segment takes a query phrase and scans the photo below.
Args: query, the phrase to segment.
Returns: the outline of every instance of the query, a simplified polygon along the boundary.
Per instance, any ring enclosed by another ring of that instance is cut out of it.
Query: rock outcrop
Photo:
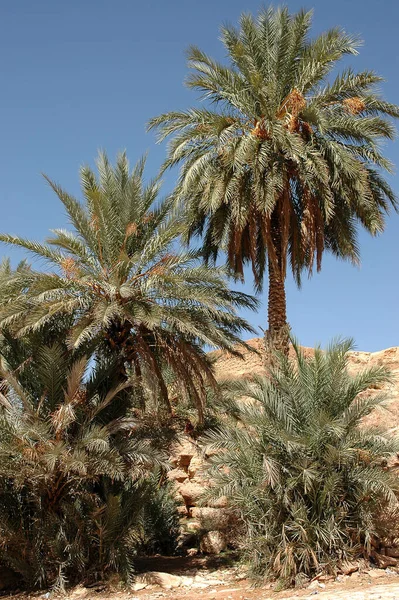
[[[393,381],[384,388],[387,393],[388,399],[383,408],[378,408],[367,418],[367,422],[373,425],[387,426],[392,431],[399,430],[399,347],[394,347],[376,352],[369,352],[353,351],[349,353],[349,368],[352,373],[359,373],[362,369],[374,366],[383,366],[392,372]],[[234,356],[224,351],[216,351],[209,354],[214,360],[216,378],[223,379],[249,377],[255,374],[261,374],[265,373],[264,347],[262,338],[255,338],[247,341],[249,348],[241,350],[242,358]],[[303,348],[305,354],[309,355],[313,353],[313,348]],[[368,393],[377,393],[382,390],[371,389]]]
[[[175,445],[172,452],[171,461],[173,469],[168,472],[168,478],[175,482],[182,528],[181,543],[188,550],[193,550],[190,546],[199,546],[202,553],[218,554],[227,547],[228,541],[227,533],[234,519],[234,515],[227,507],[227,499],[222,497],[214,500],[209,500],[204,506],[203,496],[211,482],[206,475],[204,468],[207,456],[202,453],[198,444],[188,436],[183,436],[179,444]]]

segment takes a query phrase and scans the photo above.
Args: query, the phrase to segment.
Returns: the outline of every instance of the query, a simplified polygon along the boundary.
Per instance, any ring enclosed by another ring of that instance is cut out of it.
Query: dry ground
[[[370,569],[368,573],[358,573],[324,584],[313,583],[311,588],[275,593],[273,589],[261,588],[253,589],[247,580],[238,578],[236,570],[222,567],[216,570],[209,568],[210,564],[196,567],[195,571],[186,568],[182,569],[180,561],[167,565],[161,560],[150,568],[168,566],[168,572],[187,576],[197,574],[197,578],[202,578],[209,581],[214,580],[215,584],[201,589],[190,587],[181,587],[167,590],[155,585],[140,590],[128,592],[124,591],[105,591],[100,588],[87,589],[80,586],[76,588],[67,595],[63,600],[284,600],[314,600],[366,600],[399,600],[399,575],[393,572],[376,569]],[[46,593],[38,593],[29,595],[19,594],[3,597],[3,600],[41,600],[54,597]]]
[[[399,600],[399,583],[387,580],[384,584],[364,581],[348,586],[328,586],[325,591],[303,591],[277,594],[266,590],[251,590],[244,584],[239,584],[233,587],[224,586],[210,591],[196,590],[180,590],[141,592],[102,594],[88,591],[84,593],[79,589],[71,595],[67,596],[64,600],[175,600],[183,599],[200,600],[300,600]],[[40,593],[39,595],[20,595],[3,597],[3,600],[41,600],[48,596]]]

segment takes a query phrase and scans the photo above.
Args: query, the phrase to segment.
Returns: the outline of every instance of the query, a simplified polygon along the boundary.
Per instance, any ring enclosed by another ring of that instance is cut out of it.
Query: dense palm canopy
[[[120,155],[114,168],[103,153],[98,160],[98,176],[88,167],[81,169],[81,181],[84,203],[78,201],[50,180],[50,185],[63,203],[74,231],[54,230],[53,235],[43,244],[8,235],[1,235],[0,240],[27,249],[46,261],[50,270],[38,271],[23,266],[7,276],[7,265],[2,280],[0,318],[1,325],[21,336],[43,329],[55,321],[73,315],[73,325],[69,334],[69,345],[75,349],[101,346],[104,352],[119,357],[122,371],[133,369],[137,382],[155,390],[165,405],[171,408],[168,391],[163,374],[164,367],[174,372],[177,385],[183,386],[201,412],[205,383],[214,380],[203,349],[204,345],[232,349],[239,340],[240,333],[251,328],[234,312],[237,307],[256,307],[256,302],[250,296],[228,290],[222,268],[210,269],[199,260],[196,252],[179,250],[177,239],[182,230],[182,219],[174,214],[169,201],[157,202],[160,180],[143,185],[144,161],[139,162],[131,173],[125,154]]]
[[[88,376],[87,359],[74,360],[63,344],[37,347],[33,358],[25,342],[10,340],[1,343],[0,436],[0,561],[14,570],[28,587],[40,587],[54,585],[59,588],[82,581],[88,582],[116,571],[128,580],[132,577],[134,555],[147,543],[152,550],[158,551],[166,546],[177,529],[177,516],[172,499],[167,507],[166,492],[156,471],[166,464],[166,453],[160,450],[160,440],[154,439],[153,432],[140,421],[130,418],[111,418],[107,408],[118,404],[118,398],[132,382],[125,382],[114,388],[103,389],[97,385],[106,375],[97,367]],[[152,512],[156,507],[160,513],[154,529]]]
[[[189,237],[202,234],[205,258],[215,258],[220,250],[226,251],[228,264],[235,276],[242,277],[245,263],[251,263],[257,290],[261,290],[266,268],[269,272],[269,332],[274,335],[286,328],[285,283],[287,261],[298,284],[304,269],[311,273],[315,263],[320,270],[323,251],[328,250],[339,257],[358,262],[357,223],[374,235],[383,230],[385,213],[396,204],[394,195],[380,171],[391,171],[391,163],[381,154],[380,141],[394,137],[394,129],[388,117],[399,117],[399,108],[379,97],[374,86],[382,80],[372,71],[355,72],[347,68],[332,80],[329,73],[343,56],[357,54],[358,40],[339,29],[332,29],[314,39],[309,36],[313,13],[303,11],[291,16],[287,8],[262,10],[256,19],[249,15],[242,15],[239,29],[227,26],[222,28],[222,39],[229,61],[227,65],[218,62],[194,46],[188,52],[189,76],[186,85],[201,93],[206,102],[204,107],[160,115],[150,121],[150,128],[157,128],[160,140],[172,135],[164,168],[182,165],[175,196],[185,210]]]
[[[352,376],[348,371],[348,352],[351,348],[351,341],[333,344],[326,352],[316,349],[313,356],[306,356],[294,340],[294,361],[281,354],[268,376],[226,383],[224,402],[235,419],[207,437],[208,446],[220,452],[213,452],[211,472],[216,484],[211,494],[228,496],[231,506],[238,510],[245,525],[242,542],[243,552],[254,575],[278,577],[284,584],[291,584],[325,569],[332,569],[339,559],[344,560],[361,551],[366,555],[372,554],[373,537],[378,536],[378,516],[382,510],[397,509],[397,477],[383,468],[387,458],[397,452],[399,445],[398,438],[384,430],[367,425],[361,421],[386,399],[386,394],[368,388],[380,388],[391,379],[383,367],[374,367]]]

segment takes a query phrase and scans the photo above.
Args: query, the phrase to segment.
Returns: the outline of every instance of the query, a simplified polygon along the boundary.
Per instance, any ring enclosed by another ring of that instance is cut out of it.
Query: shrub
[[[87,378],[87,362],[84,358],[72,364],[63,347],[56,345],[50,348],[42,347],[20,369],[12,371],[4,367],[0,374],[3,380],[0,404],[0,560],[21,575],[27,587],[54,587],[60,590],[76,582],[90,582],[117,572],[128,582],[132,577],[135,554],[148,549],[172,548],[176,534],[177,515],[168,488],[162,485],[162,469],[164,458],[159,440],[154,444],[145,427],[130,414],[119,416],[118,397],[129,387],[128,382],[111,389],[98,388],[95,383],[104,380],[96,367]],[[109,409],[115,405],[115,419]],[[158,521],[152,517],[156,509]],[[157,531],[158,522],[164,526]]]
[[[338,561],[348,559],[360,551],[370,555],[372,538],[377,534],[378,517],[383,510],[396,510],[397,502],[395,492],[398,486],[396,478],[381,467],[381,463],[398,449],[398,440],[387,435],[386,431],[362,424],[362,419],[383,402],[385,397],[382,393],[366,392],[368,388],[386,383],[390,377],[383,368],[372,368],[355,375],[348,373],[348,354],[352,342],[336,342],[324,353],[318,348],[309,359],[294,343],[295,361],[280,356],[271,369],[268,377],[255,377],[250,381],[241,381],[228,384],[225,391],[227,400],[233,407],[234,419],[207,436],[206,443],[220,450],[211,460],[211,472],[217,483],[212,494],[228,496],[231,506],[239,510],[245,529],[241,542],[243,557],[248,563],[253,577],[277,577],[283,585],[290,585],[314,574],[321,569],[333,570]]]

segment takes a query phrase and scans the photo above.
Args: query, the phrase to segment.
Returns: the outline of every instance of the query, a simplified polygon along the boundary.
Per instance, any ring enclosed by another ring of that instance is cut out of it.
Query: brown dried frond
[[[29,460],[32,461],[38,461],[39,456],[36,450],[36,448],[29,447],[25,447],[22,452],[23,456]]]
[[[149,273],[152,275],[162,275],[166,273],[171,266],[175,263],[177,258],[174,254],[170,253],[166,253],[159,261],[159,262],[150,269]]]
[[[174,263],[178,257],[175,254],[171,253],[166,253],[160,260],[160,262],[165,263],[165,262]]]
[[[255,121],[255,126],[252,130],[252,134],[259,139],[264,140],[269,139],[269,134],[265,126],[265,124],[263,120],[259,120],[261,121]]]
[[[126,228],[125,239],[126,239],[132,235],[136,235],[138,231],[138,227],[136,223],[132,222],[133,223],[128,224]]]
[[[35,445],[35,449],[37,454],[39,455],[43,455],[44,454],[48,451],[49,447],[51,444],[50,440],[49,442],[45,443],[46,442],[40,442]]]
[[[355,115],[359,114],[360,113],[365,110],[366,106],[364,102],[361,98],[357,97],[351,97],[353,98],[348,98],[343,101],[344,106],[350,114]]]
[[[208,133],[208,129],[207,125],[201,124],[200,124],[195,127],[196,132],[201,133],[199,134],[204,134]]]
[[[149,274],[152,275],[163,275],[167,272],[167,268],[166,266],[161,264],[157,264],[150,270]]]
[[[73,400],[73,402],[77,404],[86,402],[87,396],[87,391],[84,389],[80,388],[75,394]]]
[[[66,278],[69,279],[75,279],[78,277],[79,273],[79,269],[77,265],[75,260],[71,257],[66,257],[68,258],[63,259],[60,264]]]
[[[296,116],[292,115],[289,118],[288,122],[287,127],[290,132],[294,132],[298,133],[300,129],[300,124],[299,120]]]
[[[289,96],[287,103],[288,109],[294,114],[299,114],[306,106],[306,101],[302,93],[295,88],[294,88]]]
[[[99,223],[98,216],[94,214],[93,215],[91,219],[91,226],[94,231],[98,232],[99,230]]]
[[[303,210],[302,219],[300,225],[300,230],[301,244],[300,253],[302,259],[306,259],[305,263],[311,275],[314,263],[316,260],[317,271],[320,271],[323,252],[324,250],[324,221],[322,213],[316,197],[306,188],[303,191]]]
[[[286,96],[286,97],[283,101],[277,114],[277,118],[282,119],[288,112],[293,116],[298,116],[301,111],[306,107],[306,100],[301,92],[295,88]]]
[[[359,461],[360,461],[366,464],[370,464],[371,462],[371,457],[370,453],[366,450],[359,449],[357,452]]]
[[[313,130],[311,126],[308,122],[302,120],[301,125],[302,134],[308,139],[310,138],[313,132]]]
[[[147,223],[151,221],[152,220],[154,216],[153,212],[149,212],[148,214],[143,217],[142,221],[144,222],[142,223]]]

